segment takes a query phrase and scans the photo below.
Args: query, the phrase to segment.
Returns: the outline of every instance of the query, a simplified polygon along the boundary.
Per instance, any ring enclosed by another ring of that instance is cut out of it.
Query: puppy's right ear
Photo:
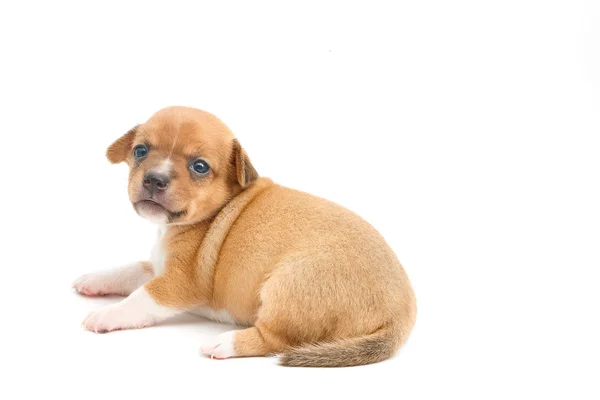
[[[120,163],[124,161],[131,150],[137,129],[139,125],[137,125],[131,129],[124,135],[118,139],[112,144],[107,148],[106,155],[109,161],[114,164]]]

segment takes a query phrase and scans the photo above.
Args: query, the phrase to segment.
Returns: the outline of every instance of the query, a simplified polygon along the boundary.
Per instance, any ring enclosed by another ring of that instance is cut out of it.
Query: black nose
[[[160,174],[151,172],[144,175],[143,185],[152,192],[164,191],[167,187],[169,183],[169,178],[165,175]]]

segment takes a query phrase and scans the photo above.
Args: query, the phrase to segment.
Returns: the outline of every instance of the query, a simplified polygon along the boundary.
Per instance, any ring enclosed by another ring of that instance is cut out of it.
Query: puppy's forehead
[[[191,155],[204,155],[221,156],[230,146],[233,139],[233,135],[226,125],[213,115],[199,110],[180,107],[172,107],[158,112],[138,128],[137,132],[140,137],[147,141],[155,148],[161,151]]]

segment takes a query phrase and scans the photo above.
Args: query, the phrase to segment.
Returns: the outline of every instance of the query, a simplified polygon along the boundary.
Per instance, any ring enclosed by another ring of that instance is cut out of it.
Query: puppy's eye
[[[193,170],[197,173],[201,175],[204,175],[209,172],[210,167],[209,166],[207,162],[201,159],[198,159],[193,162],[191,166]]]
[[[138,145],[134,148],[133,153],[134,157],[138,158],[142,158],[146,156],[148,152],[148,150],[147,146],[143,145]]]

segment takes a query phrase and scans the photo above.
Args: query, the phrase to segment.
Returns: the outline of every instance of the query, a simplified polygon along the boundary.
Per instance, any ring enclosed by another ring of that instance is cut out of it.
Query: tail
[[[412,328],[412,324],[408,329],[402,329],[398,326],[394,325],[385,326],[371,334],[355,338],[342,339],[337,341],[304,345],[288,350],[281,355],[280,364],[284,366],[309,367],[347,367],[375,363],[391,357],[407,338]]]

